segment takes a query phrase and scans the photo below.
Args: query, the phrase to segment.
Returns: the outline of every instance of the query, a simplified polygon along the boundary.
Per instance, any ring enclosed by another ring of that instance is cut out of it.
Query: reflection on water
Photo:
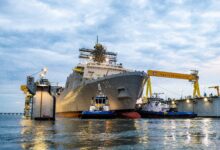
[[[48,121],[44,122],[40,122],[28,120],[22,120],[20,123],[22,127],[21,130],[21,136],[22,140],[21,147],[24,149],[28,149],[30,148],[38,150],[40,149],[41,150],[47,149],[54,145],[54,142],[53,142],[48,139],[48,135],[51,137],[53,137],[56,133],[54,129],[54,122]]]
[[[220,144],[220,119],[176,119],[178,120],[170,119],[147,119],[127,120],[123,119],[107,120],[88,120],[72,119],[58,118],[55,122],[47,121],[41,121],[21,120],[17,119],[13,120],[0,120],[0,149],[4,148],[7,149],[38,149],[42,150],[47,149],[117,149],[129,149],[133,148],[138,149],[208,149],[206,148],[214,149],[218,149],[218,145]]]

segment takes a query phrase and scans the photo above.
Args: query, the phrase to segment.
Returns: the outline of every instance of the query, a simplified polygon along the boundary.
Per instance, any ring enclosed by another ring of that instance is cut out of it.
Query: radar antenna
[[[112,52],[108,52],[105,47],[101,44],[99,43],[98,34],[97,36],[96,43],[94,47],[94,49],[90,49],[84,48],[79,49],[80,53],[79,58],[85,59],[92,60],[95,62],[101,63],[105,62],[112,63],[116,63],[117,61],[117,53]]]

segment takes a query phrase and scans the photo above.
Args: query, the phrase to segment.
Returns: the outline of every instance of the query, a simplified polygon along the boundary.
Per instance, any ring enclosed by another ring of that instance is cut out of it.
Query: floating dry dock
[[[178,111],[192,112],[196,113],[198,117],[220,117],[220,97],[216,96],[212,97],[205,97],[199,98],[187,99],[175,100],[175,104]]]
[[[48,79],[44,78],[45,75],[47,71],[48,70],[44,68],[43,70],[39,72],[40,74],[40,79],[36,81],[35,81],[33,76],[27,76],[27,84],[21,86],[21,89],[24,93],[26,95],[25,102],[24,114],[25,118],[29,118],[37,120],[55,120],[55,115],[56,101],[55,97],[60,87],[56,86],[51,86],[51,84]]]

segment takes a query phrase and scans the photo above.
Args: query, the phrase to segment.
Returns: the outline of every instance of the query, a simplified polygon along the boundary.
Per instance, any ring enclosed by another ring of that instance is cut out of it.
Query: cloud
[[[19,85],[25,82],[25,76],[39,70],[46,65],[49,69],[48,78],[53,81],[65,84],[66,78],[73,68],[78,62],[78,49],[82,47],[93,47],[96,39],[96,35],[99,35],[99,39],[110,51],[118,52],[118,60],[123,63],[126,68],[141,70],[155,69],[160,70],[188,73],[193,69],[198,69],[200,72],[200,82],[202,92],[207,91],[207,86],[219,84],[219,70],[220,60],[219,56],[220,52],[219,35],[220,20],[219,15],[220,5],[219,1],[213,0],[160,0],[156,1],[150,0],[130,0],[126,2],[109,0],[104,1],[100,0],[89,1],[87,0],[76,1],[68,0],[63,1],[55,0],[20,0],[19,2],[11,0],[2,0],[0,4],[0,65],[1,69],[0,80],[1,87],[6,87],[0,90],[0,98],[4,100],[5,104],[0,107],[1,110],[8,110],[5,108],[14,108],[18,103],[18,99],[23,99],[23,95],[19,90]],[[167,97],[180,97],[181,95],[187,95],[191,94],[192,88],[191,84],[186,81],[174,81],[170,79],[161,79],[153,78],[155,92],[165,92]],[[18,94],[16,96],[4,94],[7,91]],[[19,102],[19,107],[16,108],[17,111],[23,111],[23,107]],[[10,103],[6,102],[10,99]]]

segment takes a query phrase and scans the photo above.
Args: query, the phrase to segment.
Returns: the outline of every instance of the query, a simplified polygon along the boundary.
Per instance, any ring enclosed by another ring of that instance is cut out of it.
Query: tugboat
[[[115,118],[116,116],[115,112],[111,111],[110,110],[109,105],[109,101],[107,96],[103,94],[101,88],[100,84],[98,84],[98,89],[99,93],[98,94],[95,98],[96,99],[92,98],[91,105],[88,111],[83,111],[81,117],[83,119],[108,119]]]
[[[148,102],[142,105],[138,110],[138,111],[142,118],[194,118],[198,115],[192,112],[179,112],[175,109],[170,107],[170,106],[167,102],[162,99],[158,97],[151,97],[153,98],[148,98]]]

